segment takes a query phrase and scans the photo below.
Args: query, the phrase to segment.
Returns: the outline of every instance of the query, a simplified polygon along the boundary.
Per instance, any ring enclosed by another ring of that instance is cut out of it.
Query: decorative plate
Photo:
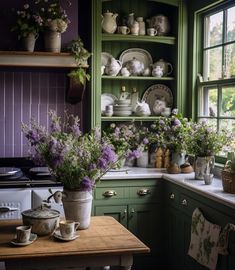
[[[101,113],[105,112],[105,107],[109,105],[113,105],[117,99],[118,98],[114,95],[109,93],[103,93],[101,96]]]
[[[143,49],[139,48],[130,48],[132,49],[128,49],[124,51],[123,51],[119,58],[119,59],[122,63],[124,67],[126,63],[134,58],[138,60],[144,64],[144,67],[145,69],[150,66],[153,62],[152,58],[149,52]]]
[[[166,107],[172,107],[173,105],[173,98],[172,91],[166,85],[160,84],[156,84],[151,86],[144,92],[142,99],[142,101],[144,101],[149,105],[151,112],[151,114],[154,114],[153,108],[154,104],[157,99],[162,100],[164,100],[166,103]]]
[[[109,60],[110,59],[114,57],[109,53],[105,52],[101,52],[101,66],[106,66]]]

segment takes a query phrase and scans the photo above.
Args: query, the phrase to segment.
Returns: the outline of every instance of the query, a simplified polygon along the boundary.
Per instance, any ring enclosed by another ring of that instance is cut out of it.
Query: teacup
[[[205,174],[204,177],[205,184],[208,185],[212,184],[213,176],[215,175],[211,174]]]
[[[126,26],[120,26],[119,28],[120,34],[126,35],[130,33],[130,28],[129,28]]]
[[[60,232],[62,237],[65,238],[69,239],[73,237],[75,234],[75,232],[80,224],[79,222],[76,222],[72,220],[64,220],[59,222],[59,226]]]
[[[16,228],[16,238],[17,242],[21,243],[25,243],[29,241],[31,233],[31,226],[19,226],[17,227]]]
[[[147,34],[150,36],[156,36],[157,34],[157,30],[154,28],[148,28],[147,30]]]

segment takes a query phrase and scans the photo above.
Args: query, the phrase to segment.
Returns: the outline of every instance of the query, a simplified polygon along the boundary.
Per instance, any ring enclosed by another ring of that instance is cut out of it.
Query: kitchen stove
[[[48,167],[38,167],[30,160],[26,158],[0,158],[0,189],[7,188],[16,188],[21,187],[19,188],[30,187],[44,187],[61,186],[61,183],[56,181],[51,175],[47,168]]]

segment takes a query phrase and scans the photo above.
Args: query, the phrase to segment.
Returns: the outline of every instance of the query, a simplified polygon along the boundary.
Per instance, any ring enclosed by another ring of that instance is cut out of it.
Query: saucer
[[[70,241],[74,240],[80,236],[76,234],[75,233],[73,237],[69,238],[65,238],[61,235],[60,230],[56,230],[53,235],[54,237],[60,240],[65,241]]]
[[[26,246],[32,244],[37,238],[37,234],[35,234],[31,233],[29,241],[25,242],[18,242],[17,239],[13,239],[11,242],[11,244],[15,245],[16,246]]]

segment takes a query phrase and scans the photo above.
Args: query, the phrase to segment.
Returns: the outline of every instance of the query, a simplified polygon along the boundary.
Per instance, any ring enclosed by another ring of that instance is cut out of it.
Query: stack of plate
[[[113,107],[113,112],[115,116],[130,116],[132,113],[131,101],[130,99],[126,99],[124,100],[119,100],[115,101],[115,105]]]

